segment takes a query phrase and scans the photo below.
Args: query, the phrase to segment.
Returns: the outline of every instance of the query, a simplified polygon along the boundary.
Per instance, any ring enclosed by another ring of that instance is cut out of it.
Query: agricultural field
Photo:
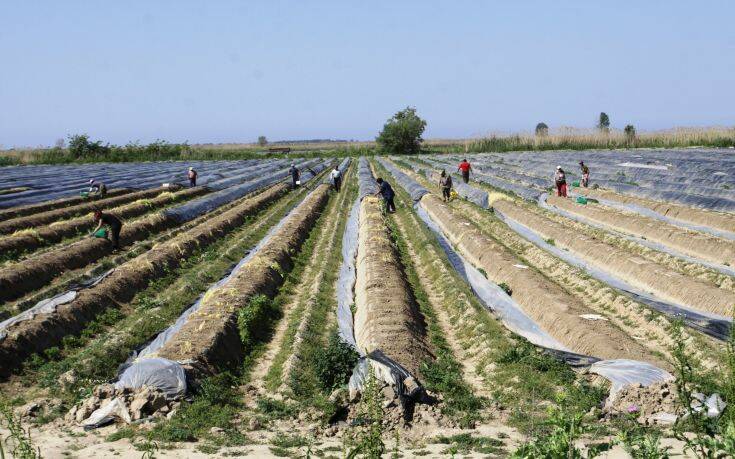
[[[731,457],[735,452],[735,336],[732,330],[735,285],[735,155],[731,150],[699,149],[403,155],[366,157],[18,166],[0,167],[0,434],[9,457],[333,457],[646,457]],[[123,220],[118,251],[105,237],[90,237],[96,208]],[[376,192],[378,176],[393,185],[396,212],[389,212]],[[107,184],[107,196],[93,198],[79,195],[91,178]],[[567,198],[555,194],[554,175],[558,165],[566,172]],[[453,194],[445,200],[438,182],[443,169],[453,178]],[[472,167],[467,184],[458,173],[458,163],[466,158]],[[590,168],[589,186],[581,186],[580,160]],[[186,173],[190,166],[198,171],[197,185],[190,188]],[[329,174],[340,170],[342,188],[336,191]],[[295,186],[289,173],[292,163],[302,172]]]

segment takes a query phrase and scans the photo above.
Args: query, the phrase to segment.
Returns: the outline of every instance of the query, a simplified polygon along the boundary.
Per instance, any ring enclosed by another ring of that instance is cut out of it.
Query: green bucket
[[[80,193],[81,197],[85,198],[89,197],[89,192],[85,191],[83,191]]]
[[[105,238],[107,237],[107,233],[106,229],[102,228],[93,234],[94,237],[101,238]]]
[[[572,184],[573,187],[580,187],[580,182],[578,179],[577,181],[573,181]]]
[[[576,199],[576,203],[586,205],[587,203],[588,202],[586,197],[582,196],[578,196]]]

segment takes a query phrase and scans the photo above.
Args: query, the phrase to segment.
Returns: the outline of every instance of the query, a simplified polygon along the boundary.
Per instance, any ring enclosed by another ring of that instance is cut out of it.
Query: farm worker
[[[439,182],[442,192],[443,200],[446,202],[450,201],[451,197],[452,184],[452,180],[451,175],[447,174],[445,170],[442,170]]]
[[[465,159],[463,159],[461,163],[459,165],[457,170],[461,172],[464,183],[468,183],[469,181],[470,172],[472,168],[469,162]]]
[[[198,174],[193,167],[189,167],[188,173],[188,177],[190,185],[190,187],[195,187]]]
[[[385,203],[387,211],[393,213],[396,211],[394,200],[394,196],[395,194],[390,184],[379,177],[376,181],[379,187],[375,195],[381,195]]]
[[[122,223],[120,219],[111,214],[105,213],[98,209],[94,211],[94,220],[97,224],[97,227],[95,228],[90,236],[93,236],[104,224],[108,230],[108,237],[112,244],[113,250],[117,250],[119,247],[119,238],[122,226]]]
[[[341,187],[341,173],[336,165],[333,170],[332,170],[330,174],[330,178],[334,187],[334,189],[338,192],[340,191]]]
[[[289,170],[289,174],[291,175],[293,187],[296,188],[299,184],[300,172],[298,168],[296,167],[294,163],[292,163]]]
[[[567,187],[565,174],[561,166],[557,166],[555,174],[555,183],[557,190],[557,196],[563,197],[567,197]]]
[[[107,189],[105,184],[101,182],[98,182],[94,179],[90,179],[89,184],[90,185],[89,192],[90,194],[95,193],[103,197],[106,195]]]
[[[580,183],[581,187],[588,187],[589,179],[589,173],[590,175],[589,168],[583,163],[585,162],[581,161],[579,163],[581,169],[582,175],[582,179]]]

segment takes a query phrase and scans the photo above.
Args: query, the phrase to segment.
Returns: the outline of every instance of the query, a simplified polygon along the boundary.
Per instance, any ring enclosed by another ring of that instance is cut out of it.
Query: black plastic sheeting
[[[414,202],[418,202],[424,195],[429,193],[429,191],[407,175],[395,167],[391,162],[387,161],[383,158],[378,158],[378,160],[382,166],[386,168],[393,176],[398,184],[404,188],[409,194]]]
[[[288,176],[288,169],[280,167],[280,165],[267,168],[258,172],[262,177],[209,194],[163,211],[164,215],[180,223],[186,222],[255,191],[283,180]],[[301,169],[306,168],[317,165],[318,160],[312,160],[298,165]],[[308,173],[308,170],[301,173]]]
[[[197,185],[209,185],[213,183],[257,171],[258,168],[285,161],[266,159],[262,160],[170,162],[130,163],[33,166],[16,166],[0,168],[0,174],[3,178],[2,188],[9,188],[22,186],[31,188],[26,191],[0,196],[0,208],[30,204],[65,197],[78,196],[81,191],[88,190],[90,178],[105,183],[108,189],[119,188],[141,189],[159,186],[164,183],[188,185],[187,172],[189,166],[194,167],[199,175]]]

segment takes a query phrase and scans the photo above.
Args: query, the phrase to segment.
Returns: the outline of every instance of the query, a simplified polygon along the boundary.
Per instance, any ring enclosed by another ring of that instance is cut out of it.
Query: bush
[[[421,142],[423,141],[422,136],[426,126],[426,121],[417,116],[415,108],[409,107],[398,112],[386,122],[376,141],[384,151],[394,154],[415,154],[420,152]]]
[[[109,153],[110,149],[109,145],[102,145],[102,141],[90,142],[88,134],[69,135],[69,143],[68,150],[76,159],[86,158],[105,155]]]
[[[247,306],[239,311],[238,318],[238,326],[242,343],[246,350],[250,349],[260,340],[264,338],[264,334],[268,328],[264,324],[269,317],[273,317],[274,313],[274,306],[272,301],[264,295],[257,295],[250,300]]]
[[[545,123],[541,122],[536,125],[535,130],[535,135],[538,137],[546,137],[548,134],[549,129],[547,125]]]
[[[343,385],[348,382],[353,369],[359,359],[359,355],[350,346],[346,344],[340,339],[338,334],[334,333],[330,338],[326,349],[321,353],[319,353],[314,363],[315,372],[322,388],[326,391],[330,391]]]

